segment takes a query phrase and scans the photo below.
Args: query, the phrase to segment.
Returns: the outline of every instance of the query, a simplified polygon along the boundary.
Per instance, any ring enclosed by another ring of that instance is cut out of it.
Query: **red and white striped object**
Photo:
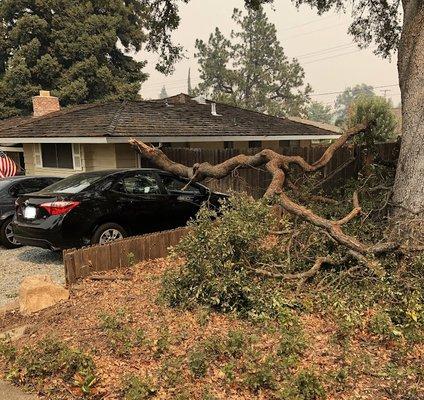
[[[0,178],[3,178],[15,176],[18,168],[15,162],[4,153],[2,151],[0,154]]]

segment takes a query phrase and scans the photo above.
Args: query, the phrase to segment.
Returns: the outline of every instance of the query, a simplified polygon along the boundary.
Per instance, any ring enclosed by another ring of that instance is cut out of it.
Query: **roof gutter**
[[[133,138],[146,142],[179,143],[186,142],[211,142],[234,141],[278,141],[301,140],[334,140],[341,136],[337,134],[317,135],[264,135],[260,136],[254,135],[237,135],[215,136],[142,136]],[[41,137],[31,137],[21,138],[23,137],[3,138],[0,137],[0,143],[4,144],[13,143],[18,143],[22,144],[29,143],[64,143],[97,144],[120,143],[127,143],[131,137]]]

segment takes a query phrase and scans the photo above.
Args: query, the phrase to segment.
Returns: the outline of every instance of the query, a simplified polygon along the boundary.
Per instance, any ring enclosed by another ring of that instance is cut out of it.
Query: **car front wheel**
[[[8,218],[8,220],[7,218],[1,226],[0,231],[0,238],[1,244],[5,247],[9,249],[21,247],[22,245],[15,239],[12,227],[12,217]]]
[[[119,225],[114,223],[107,223],[98,227],[94,233],[92,237],[91,244],[105,244],[113,242],[119,240],[121,240],[127,236],[125,229]]]

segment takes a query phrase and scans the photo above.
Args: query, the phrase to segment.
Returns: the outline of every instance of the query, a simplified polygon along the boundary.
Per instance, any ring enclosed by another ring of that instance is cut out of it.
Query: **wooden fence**
[[[184,227],[178,229],[128,238],[108,244],[91,246],[78,249],[65,250],[63,254],[66,281],[68,285],[75,283],[79,279],[84,278],[96,272],[128,267],[135,263],[146,260],[164,257],[168,255],[169,247],[176,245],[184,235],[188,232],[188,228]]]
[[[239,169],[224,179],[218,180],[212,179],[202,182],[215,191],[227,192],[231,191],[246,192],[256,198],[262,197],[270,182],[270,175],[262,168],[252,168],[248,169]],[[345,146],[336,152],[331,160],[322,171],[323,188],[329,190],[350,178],[355,177],[360,167],[361,149],[353,146]],[[166,147],[161,149],[171,160],[189,166],[203,162],[208,162],[212,164],[217,164],[237,155],[242,154],[255,154],[262,149],[222,149],[212,150],[202,149],[170,148]],[[289,155],[299,155],[310,163],[317,161],[323,154],[328,146],[318,146],[288,148],[284,147],[276,150],[282,154]],[[398,143],[381,143],[377,147],[381,158],[387,160],[396,160]],[[146,159],[141,161],[143,167],[153,167]]]

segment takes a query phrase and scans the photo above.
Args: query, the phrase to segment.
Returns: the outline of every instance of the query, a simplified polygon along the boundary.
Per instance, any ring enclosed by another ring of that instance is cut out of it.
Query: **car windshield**
[[[38,193],[66,193],[75,194],[81,192],[90,186],[97,181],[103,178],[106,174],[98,172],[100,173],[85,173],[73,175],[44,188]]]

